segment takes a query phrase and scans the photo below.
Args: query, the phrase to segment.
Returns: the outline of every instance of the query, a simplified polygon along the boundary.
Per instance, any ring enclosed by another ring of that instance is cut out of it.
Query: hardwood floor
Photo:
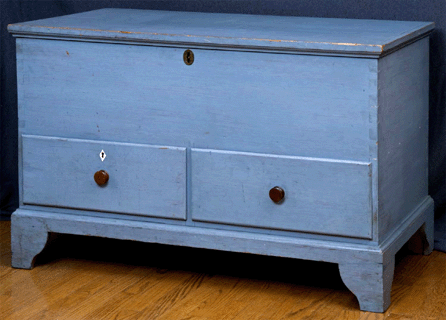
[[[446,254],[434,251],[430,256],[413,255],[404,249],[398,254],[392,293],[392,303],[386,314],[377,314],[359,311],[356,299],[343,284],[336,265],[316,262],[187,248],[87,237],[61,236],[50,244],[40,255],[33,270],[12,269],[10,262],[10,222],[0,221],[0,319],[26,320],[51,319],[156,319],[169,320],[278,319],[377,320],[446,319]]]

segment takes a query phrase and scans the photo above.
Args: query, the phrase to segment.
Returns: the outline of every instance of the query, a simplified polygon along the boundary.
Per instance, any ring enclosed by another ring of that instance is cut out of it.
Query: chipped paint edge
[[[30,36],[39,37],[50,37],[67,39],[74,38],[81,39],[85,41],[89,40],[104,41],[104,40],[133,42],[134,41],[146,43],[185,44],[200,46],[259,48],[263,50],[281,50],[305,52],[316,52],[339,53],[348,55],[353,54],[366,54],[375,56],[384,53],[384,45],[376,44],[372,44],[314,41],[308,41],[288,39],[279,39],[236,37],[212,36],[206,35],[178,34],[147,32],[111,30],[73,28],[69,27],[31,26],[20,24],[9,24],[8,31],[16,37]]]

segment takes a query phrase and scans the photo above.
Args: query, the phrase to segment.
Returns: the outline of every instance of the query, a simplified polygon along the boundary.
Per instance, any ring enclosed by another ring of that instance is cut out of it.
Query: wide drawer
[[[191,157],[192,163],[191,177],[192,193],[192,220],[200,221],[247,226],[364,238],[371,239],[372,225],[371,192],[371,163],[310,158],[210,150],[192,149]],[[284,200],[278,204],[270,199],[269,190],[277,186],[285,191]]]
[[[123,213],[178,219],[186,219],[186,152],[184,148],[85,140],[23,135],[22,139],[23,161],[23,203]],[[109,176],[108,182],[101,186],[95,182],[94,175],[101,170],[105,170]],[[99,155],[103,150],[106,155],[103,161]]]

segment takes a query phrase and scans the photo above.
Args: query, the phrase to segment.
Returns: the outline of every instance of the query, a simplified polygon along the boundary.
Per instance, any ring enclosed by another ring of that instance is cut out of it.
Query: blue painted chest
[[[429,59],[429,34],[433,23],[193,13],[118,9],[104,9],[67,16],[10,25],[9,30],[17,39],[20,163],[20,207],[12,217],[13,267],[32,268],[34,257],[44,248],[49,232],[88,235],[333,262],[338,263],[343,280],[358,298],[362,310],[382,312],[389,306],[395,254],[417,230],[426,238],[425,254],[432,250],[433,204],[427,189]]]

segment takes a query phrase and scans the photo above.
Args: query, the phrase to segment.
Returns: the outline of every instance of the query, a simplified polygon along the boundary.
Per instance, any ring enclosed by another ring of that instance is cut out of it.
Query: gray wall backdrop
[[[7,217],[18,205],[17,124],[16,67],[14,38],[8,34],[6,28],[7,24],[69,14],[107,7],[212,12],[244,13],[255,14],[345,18],[434,21],[437,27],[431,36],[430,55],[431,59],[430,70],[430,133],[429,192],[434,199],[436,207],[436,248],[446,252],[446,102],[445,98],[446,86],[445,78],[446,64],[446,0],[325,0],[217,0],[113,1],[94,0],[86,1],[75,1],[71,0],[47,1],[0,0],[0,104],[1,108],[0,117],[0,207],[3,217]]]

